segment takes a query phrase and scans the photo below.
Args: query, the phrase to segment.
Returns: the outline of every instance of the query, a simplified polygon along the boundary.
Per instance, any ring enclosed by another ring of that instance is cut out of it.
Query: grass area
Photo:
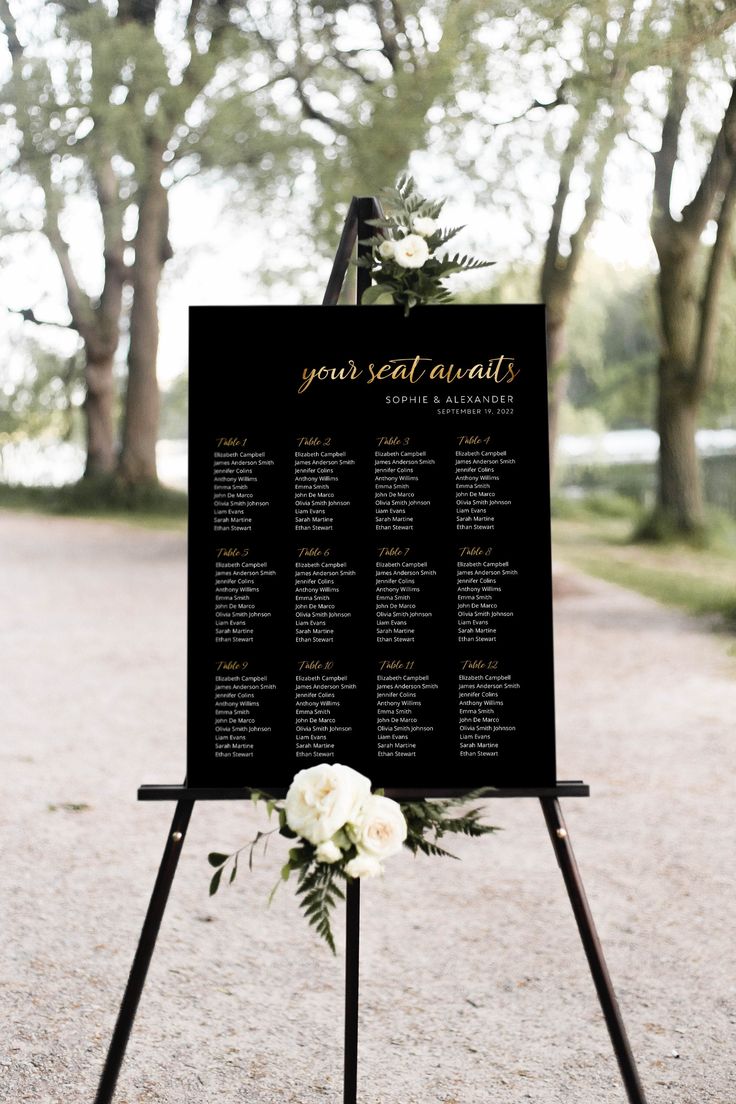
[[[119,521],[147,528],[185,530],[187,515],[187,496],[183,493],[159,486],[129,488],[111,480],[101,481],[85,481],[60,487],[31,487],[0,485],[0,508],[49,514]]]
[[[553,539],[555,556],[587,573],[636,591],[664,603],[678,607],[697,615],[715,615],[718,626],[731,631],[736,630],[736,548],[700,549],[683,543],[632,543],[630,538],[636,524],[632,518],[579,509],[574,516],[558,517],[553,521]]]

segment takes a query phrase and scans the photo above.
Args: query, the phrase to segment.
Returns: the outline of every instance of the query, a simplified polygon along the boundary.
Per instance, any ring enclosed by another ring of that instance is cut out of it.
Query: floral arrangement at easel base
[[[291,848],[269,900],[269,904],[280,884],[296,874],[296,896],[307,920],[336,953],[330,916],[338,900],[345,898],[341,884],[347,880],[382,875],[384,862],[406,846],[412,853],[457,858],[437,842],[447,833],[478,837],[498,831],[496,827],[480,823],[481,808],[472,808],[451,816],[449,811],[482,795],[482,790],[459,797],[398,802],[384,796],[381,791],[371,792],[371,780],[348,766],[323,763],[297,772],[283,802],[255,789],[248,792],[254,803],[264,802],[269,816],[277,814],[279,825],[266,832],[258,831],[256,837],[231,854],[211,852],[207,861],[216,868],[210,883],[210,896],[216,893],[227,870],[229,885],[236,879],[240,855],[247,851],[250,870],[258,844],[262,842],[265,855],[270,835],[278,834],[296,842]]]
[[[368,268],[374,283],[362,294],[361,305],[403,305],[405,317],[415,305],[447,302],[452,296],[442,281],[446,277],[455,273],[487,267],[496,262],[475,259],[461,254],[437,256],[436,252],[465,227],[440,228],[436,221],[446,200],[432,201],[418,194],[413,177],[404,175],[399,178],[395,187],[383,196],[388,217],[368,220],[368,224],[381,232],[369,239],[361,240],[361,244],[371,248],[371,254],[354,261],[357,266]]]

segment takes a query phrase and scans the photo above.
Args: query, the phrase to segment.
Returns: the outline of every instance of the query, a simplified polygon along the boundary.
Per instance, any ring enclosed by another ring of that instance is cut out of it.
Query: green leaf
[[[415,187],[415,183],[413,177],[407,174],[401,174],[398,179],[396,185],[396,189],[402,198],[404,198],[412,193]]]
[[[308,922],[315,930],[318,935],[325,940],[332,951],[336,951],[331,925],[331,913],[338,899],[342,899],[344,895],[336,883],[337,878],[344,877],[344,873],[327,864],[315,863],[308,868],[302,871],[297,889],[300,907]]]
[[[291,871],[291,865],[289,861],[282,866],[280,873],[280,877],[282,881],[287,882],[289,879]]]
[[[282,882],[281,877],[275,884],[271,890],[267,899],[267,906],[270,907],[277,892]]]
[[[221,867],[220,869],[216,871],[211,880],[209,888],[209,896],[213,896],[217,891],[219,887],[222,874],[224,868]]]
[[[257,844],[261,838],[262,834],[259,829],[256,834],[255,838],[251,842],[249,846],[248,865],[250,871],[254,870],[253,869],[253,856],[254,850]]]
[[[393,292],[389,285],[383,284],[376,284],[366,289],[363,293],[361,300],[362,305],[389,305],[393,303]]]
[[[382,229],[397,229],[398,227],[395,219],[387,218],[377,218],[365,220],[366,225]],[[378,238],[379,241],[384,239]]]
[[[238,863],[236,858],[233,865],[229,878],[228,884],[232,884],[236,878],[238,867]]]
[[[435,232],[428,241],[430,244],[430,249],[434,251],[444,245],[459,233],[465,226],[457,226],[459,227],[442,228]]]
[[[230,856],[226,854],[215,852],[208,853],[208,862],[211,866],[216,867],[222,866],[227,861]]]
[[[300,869],[306,873],[313,859],[315,850],[313,846],[307,843],[302,843],[299,847],[291,848],[289,852],[289,860],[293,869]]]
[[[421,853],[430,856],[457,858],[436,842],[446,834],[461,834],[471,837],[478,837],[500,831],[497,827],[481,823],[479,819],[483,812],[482,807],[467,808],[468,802],[488,794],[488,788],[483,788],[451,798],[433,799],[400,803],[407,823],[407,837],[404,844],[414,855]],[[465,807],[457,816],[450,815],[451,810],[461,806]]]

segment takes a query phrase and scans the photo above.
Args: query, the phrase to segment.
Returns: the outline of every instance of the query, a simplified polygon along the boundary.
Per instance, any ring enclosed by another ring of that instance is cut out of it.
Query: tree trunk
[[[553,481],[556,455],[560,410],[567,393],[568,375],[564,361],[566,342],[567,305],[557,318],[554,313],[548,309],[547,324],[547,344],[549,388],[548,397],[548,419],[550,476]]]
[[[133,274],[133,300],[130,317],[130,342],[128,356],[128,377],[121,451],[118,472],[124,482],[133,485],[157,484],[156,450],[160,402],[156,371],[159,333],[158,316],[158,292],[164,263],[171,254],[168,238],[168,196],[160,181],[160,171],[154,168],[140,202]]]
[[[665,529],[684,534],[696,533],[703,525],[703,508],[701,476],[695,440],[698,411],[698,405],[678,378],[678,366],[661,356],[659,366],[659,388],[657,412],[657,424],[660,440],[658,479],[657,514]]]
[[[657,418],[660,441],[657,506],[652,522],[643,528],[654,536],[690,535],[703,528],[703,493],[695,437],[700,402],[712,377],[714,352],[717,336],[719,298],[726,261],[731,252],[731,235],[736,196],[736,83],[695,195],[676,218],[672,214],[673,173],[678,160],[681,123],[687,105],[692,57],[689,53],[684,64],[673,66],[660,148],[654,155],[655,171],[651,234],[661,267],[657,285],[661,326]],[[703,232],[711,218],[717,222],[716,242],[710,253],[702,286],[697,271]]]
[[[660,346],[656,419],[660,442],[658,464],[657,503],[651,528],[654,536],[689,535],[698,531],[703,525],[703,502],[700,467],[695,442],[700,394],[695,383],[694,361],[700,309],[695,268],[700,245],[697,236],[669,218],[654,224],[653,238],[660,263],[657,291],[660,322]]]
[[[86,424],[86,434],[87,452],[84,478],[112,475],[116,465],[116,453],[113,415],[114,401],[113,354],[94,357],[88,351],[85,369],[86,394],[83,406]]]

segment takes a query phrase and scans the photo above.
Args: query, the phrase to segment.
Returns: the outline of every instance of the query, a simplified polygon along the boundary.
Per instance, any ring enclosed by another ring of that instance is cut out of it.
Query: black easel
[[[185,785],[143,785],[138,790],[139,801],[176,801],[176,808],[104,1066],[94,1104],[111,1103],[193,809],[195,801],[244,800],[242,791],[234,788],[190,788]],[[630,1104],[647,1104],[616,997],[560,807],[560,797],[589,797],[589,786],[576,780],[541,788],[502,789],[489,791],[488,798],[538,798],[565,885]],[[347,882],[346,909],[346,958],[343,1104],[357,1104],[357,1081],[359,989],[360,881],[355,878]],[[352,197],[322,305],[337,305],[355,244],[375,233],[366,220],[382,216],[380,205],[374,197]],[[371,282],[368,269],[357,269],[357,302]],[[420,791],[386,791],[387,795],[397,799],[424,796]],[[366,250],[358,243],[358,255]]]

